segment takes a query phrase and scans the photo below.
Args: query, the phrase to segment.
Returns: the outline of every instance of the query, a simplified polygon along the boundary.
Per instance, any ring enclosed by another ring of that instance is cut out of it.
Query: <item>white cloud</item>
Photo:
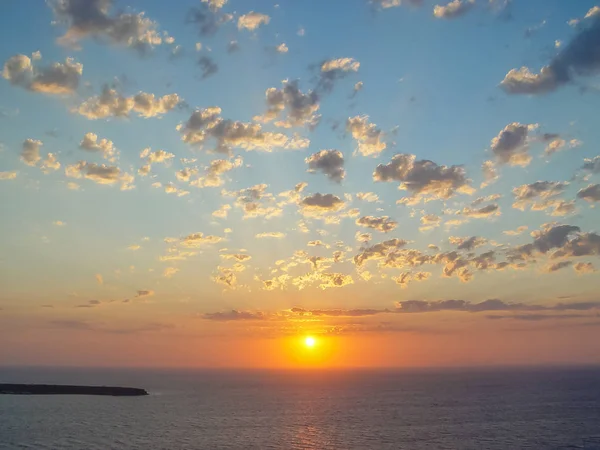
[[[22,143],[21,159],[24,163],[30,166],[35,166],[41,159],[40,153],[40,149],[43,144],[42,141],[31,139],[27,139]]]
[[[177,94],[171,94],[160,97],[148,93],[140,92],[134,96],[126,97],[121,94],[114,89],[108,87],[104,87],[101,95],[90,97],[73,110],[75,112],[91,120],[94,120],[113,117],[128,117],[133,113],[142,118],[147,118],[158,117],[172,110],[180,104],[182,100]]]
[[[350,132],[357,143],[357,151],[364,156],[377,156],[388,147],[386,143],[382,141],[384,135],[382,131],[374,124],[368,122],[369,118],[368,116],[356,116],[347,119],[346,126],[347,131]]]
[[[241,30],[245,29],[250,31],[254,31],[264,24],[265,25],[270,22],[270,16],[252,11],[247,14],[242,15],[238,18],[237,27]]]
[[[83,70],[83,65],[77,62],[72,58],[67,58],[64,63],[54,63],[50,66],[39,68],[33,66],[30,58],[25,55],[19,54],[10,58],[5,62],[2,74],[11,84],[33,91],[47,94],[60,95],[72,94],[77,89]]]
[[[102,154],[103,158],[111,162],[115,162],[117,155],[118,157],[118,152],[114,146],[113,142],[107,139],[102,139],[98,140],[98,136],[95,134],[90,132],[85,134],[82,140],[79,145],[81,149],[93,152],[99,152]]]

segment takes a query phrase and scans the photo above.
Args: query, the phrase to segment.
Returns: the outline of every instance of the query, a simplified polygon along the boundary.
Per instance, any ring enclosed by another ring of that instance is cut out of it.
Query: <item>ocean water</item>
[[[0,368],[0,382],[59,383],[121,385],[146,388],[152,395],[146,397],[124,398],[73,396],[0,396],[0,449],[138,449],[142,450],[201,449],[488,449],[538,449],[583,448],[585,438],[600,435],[600,369],[486,370],[419,371],[176,371],[33,369]],[[589,440],[586,448],[600,448]]]

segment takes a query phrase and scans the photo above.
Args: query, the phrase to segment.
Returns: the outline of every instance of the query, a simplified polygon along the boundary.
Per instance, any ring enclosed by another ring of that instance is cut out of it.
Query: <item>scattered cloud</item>
[[[375,193],[371,192],[358,192],[355,197],[359,200],[371,203],[378,202],[379,198]]]
[[[594,184],[582,189],[577,192],[577,198],[585,200],[591,203],[594,202],[600,202],[600,184]]]
[[[255,235],[255,238],[259,239],[268,238],[283,239],[286,235],[287,234],[280,232],[262,232],[264,233],[259,233]]]
[[[344,58],[332,59],[324,61],[320,65],[320,74],[318,86],[318,91],[331,91],[333,88],[336,81],[345,77],[350,73],[358,72],[361,63],[352,58],[346,57]]]
[[[266,123],[279,119],[274,124],[279,127],[288,128],[302,126],[307,126],[312,129],[317,126],[322,116],[318,113],[320,106],[319,101],[319,97],[316,92],[311,90],[305,93],[300,91],[297,80],[289,81],[284,79],[282,88],[278,89],[273,87],[266,90],[265,94],[268,111],[263,115],[254,117],[255,121]]]
[[[228,204],[223,204],[219,209],[215,210],[212,214],[213,217],[215,217],[223,219],[227,218],[228,214],[228,213],[231,209],[231,206]]]
[[[347,119],[346,126],[346,130],[350,133],[357,143],[357,151],[364,156],[377,156],[386,149],[387,145],[386,143],[382,141],[384,134],[375,124],[369,123],[369,116],[356,116]]]
[[[529,148],[528,141],[529,132],[535,129],[537,125],[524,125],[516,122],[508,125],[491,141],[491,150],[499,164],[505,164],[513,166],[527,166],[531,161],[531,157],[528,152]]]
[[[322,150],[313,154],[305,159],[305,161],[308,165],[308,172],[314,172],[319,171],[323,173],[331,180],[339,183],[344,179],[345,175],[343,154],[338,150]]]
[[[54,95],[68,95],[74,93],[77,89],[79,85],[79,81],[83,71],[83,65],[77,62],[72,58],[67,58],[64,63],[55,63],[46,67],[38,68],[33,65],[31,59],[25,55],[20,54],[11,57],[5,62],[2,75],[6,79],[13,85],[22,87],[31,91]]]
[[[589,172],[593,174],[597,174],[600,173],[600,156],[596,156],[596,157],[589,159],[584,159],[584,163],[582,167],[582,170]]]
[[[112,141],[106,139],[102,139],[98,140],[98,136],[93,133],[89,132],[84,135],[83,139],[79,145],[80,149],[86,150],[92,152],[98,152],[102,154],[103,158],[111,162],[115,162],[118,153]]]
[[[416,155],[404,154],[396,154],[388,164],[379,164],[373,174],[373,180],[381,182],[397,181],[401,183],[398,189],[407,190],[411,195],[398,201],[410,205],[417,204],[422,201],[439,200],[445,200],[450,198],[456,193],[472,193],[473,189],[470,185],[470,181],[466,176],[465,170],[460,166],[441,166],[429,160],[416,160]]]
[[[524,94],[537,95],[546,94],[574,81],[575,76],[588,76],[596,74],[600,68],[600,57],[597,51],[597,42],[600,35],[600,19],[593,13],[589,18],[589,23],[582,24],[574,38],[566,46],[561,46],[557,55],[552,59],[548,65],[543,67],[539,73],[535,73],[526,67],[510,70],[499,86],[509,94]]]
[[[398,223],[387,216],[378,217],[370,216],[363,216],[356,220],[356,225],[369,228],[374,229],[381,232],[388,232],[392,231],[397,228]]]
[[[178,125],[177,130],[181,133],[183,142],[203,148],[208,141],[215,141],[214,152],[229,154],[233,148],[241,148],[247,150],[259,150],[269,152],[275,148],[298,149],[309,147],[310,140],[295,136],[289,137],[283,134],[263,131],[261,125],[256,123],[248,123],[224,119],[220,116],[222,108],[216,107],[212,107],[194,111],[186,123]]]
[[[17,175],[17,172],[15,171],[4,171],[0,172],[0,181],[4,181],[16,179]]]
[[[205,79],[217,73],[219,69],[219,67],[210,56],[201,56],[198,60],[198,64],[202,72],[201,79]]]
[[[515,236],[523,234],[524,232],[528,230],[528,226],[520,226],[515,229],[516,230],[511,230],[503,231],[503,234],[511,236]]]
[[[442,19],[451,19],[459,17],[465,14],[472,9],[475,4],[475,0],[454,0],[445,5],[436,5],[433,11],[434,17]]]
[[[345,202],[338,197],[332,194],[325,194],[317,193],[303,198],[300,203],[300,208],[305,216],[320,217],[326,214],[338,212],[345,207]]]
[[[94,181],[95,183],[109,185],[121,183],[121,190],[127,190],[132,188],[133,176],[120,170],[117,166],[100,165],[83,161],[79,161],[78,163],[67,166],[65,170],[66,177],[77,178],[85,178]]]
[[[166,267],[163,272],[163,276],[167,278],[170,278],[174,276],[180,269],[175,267]]]
[[[22,145],[21,156],[21,160],[26,164],[30,166],[35,166],[41,159],[40,153],[40,149],[43,144],[42,141],[31,139],[26,139]]]
[[[110,14],[113,4],[112,0],[53,0],[48,3],[53,11],[57,24],[67,27],[65,34],[58,39],[58,43],[71,47],[78,48],[78,43],[84,39],[92,37],[98,41],[132,48],[143,54],[148,52],[156,46],[173,41],[164,33],[160,33],[158,23],[146,17],[143,12],[137,14],[123,13]]]
[[[180,245],[184,247],[191,248],[198,248],[207,245],[211,245],[216,244],[224,240],[222,237],[211,235],[205,235],[201,232],[197,232],[186,236],[180,240]]]
[[[248,13],[243,15],[238,18],[237,26],[239,30],[243,30],[254,31],[258,29],[262,25],[267,25],[270,21],[270,16],[252,11]]]
[[[579,274],[588,274],[596,272],[596,270],[593,264],[588,262],[580,262],[573,265],[574,270]]]
[[[113,117],[126,118],[135,113],[138,117],[147,118],[159,117],[172,110],[178,106],[182,100],[177,94],[169,94],[161,97],[157,97],[153,94],[142,92],[130,97],[125,97],[114,89],[105,86],[101,94],[97,96],[90,97],[77,106],[73,111],[91,120],[103,119]]]

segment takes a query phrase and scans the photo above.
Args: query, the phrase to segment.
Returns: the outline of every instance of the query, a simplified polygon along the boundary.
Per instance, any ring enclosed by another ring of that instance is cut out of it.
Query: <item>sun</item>
[[[316,342],[315,338],[310,336],[307,336],[304,341],[305,346],[311,348],[315,346]]]

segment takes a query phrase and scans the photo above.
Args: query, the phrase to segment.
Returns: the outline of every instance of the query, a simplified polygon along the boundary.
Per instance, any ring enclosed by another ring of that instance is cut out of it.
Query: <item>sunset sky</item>
[[[7,0],[0,2],[0,205],[0,363],[37,365],[241,367],[393,367],[569,363],[600,363],[600,126],[600,8],[596,0],[286,0],[179,0],[69,0],[27,1]],[[313,349],[302,345],[309,334],[317,340]]]

